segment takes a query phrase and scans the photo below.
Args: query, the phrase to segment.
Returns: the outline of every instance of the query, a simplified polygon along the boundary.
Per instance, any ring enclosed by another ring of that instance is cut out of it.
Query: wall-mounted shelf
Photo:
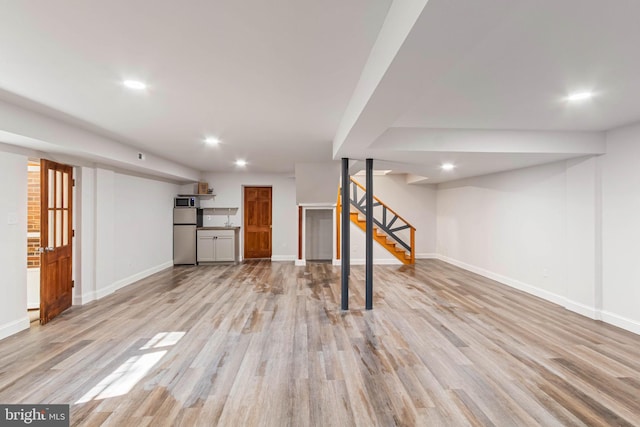
[[[214,197],[217,195],[215,194],[179,194],[178,197]]]
[[[239,208],[235,207],[206,207],[202,209],[207,213],[205,214],[214,215],[236,215]]]

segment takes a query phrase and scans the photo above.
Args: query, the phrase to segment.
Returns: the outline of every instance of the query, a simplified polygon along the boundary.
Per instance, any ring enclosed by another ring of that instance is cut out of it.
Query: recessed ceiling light
[[[240,160],[236,160],[235,164],[237,165],[235,166],[243,167],[247,165],[247,164],[246,160],[238,159]]]
[[[583,92],[577,92],[570,94],[566,97],[566,100],[572,102],[582,101],[590,99],[594,96],[594,93],[589,91],[585,91]]]
[[[146,84],[140,81],[134,80],[126,80],[122,82],[124,86],[130,89],[137,90],[143,90],[147,88]]]
[[[445,171],[450,171],[454,169],[455,167],[456,166],[451,163],[445,163],[441,165],[441,169]]]
[[[212,145],[216,145],[220,143],[221,142],[219,138],[215,137],[207,137],[205,140],[206,143]]]

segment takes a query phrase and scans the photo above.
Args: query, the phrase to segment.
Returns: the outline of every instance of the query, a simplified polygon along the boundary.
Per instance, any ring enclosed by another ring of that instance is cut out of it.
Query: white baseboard
[[[296,259],[295,262],[295,266],[306,266],[306,260],[304,260]]]
[[[415,259],[437,259],[439,258],[438,254],[434,253],[418,253],[415,255]]]
[[[612,313],[604,310],[600,312],[602,317],[603,321],[612,325],[616,326],[634,333],[640,335],[640,322]]]
[[[272,255],[271,260],[272,261],[276,262],[287,261],[295,261],[296,259],[296,257],[292,255]]]
[[[124,287],[149,276],[165,269],[173,266],[173,261],[169,261],[162,264],[153,267],[135,274],[123,279],[119,280],[115,282],[111,285],[105,288],[95,291],[95,299],[100,299]]]
[[[74,297],[73,301],[73,305],[77,305],[80,306],[88,303],[97,299],[97,296],[95,291],[89,291],[91,292],[86,292],[81,295],[75,296]]]
[[[565,302],[564,307],[567,309],[576,313],[595,320],[602,320],[601,311],[594,308],[565,298]]]
[[[482,268],[468,264],[464,262],[451,258],[442,255],[438,255],[437,258],[445,262],[488,278],[525,292],[562,306],[565,306],[566,298],[556,294],[508,277],[498,274]]]
[[[28,329],[30,324],[29,317],[25,312],[25,316],[19,319],[0,325],[0,340],[12,335],[23,330]]]
[[[559,305],[571,311],[591,319],[600,320],[604,322],[640,335],[640,322],[619,315],[582,304],[571,300],[565,297],[524,283],[463,262],[439,254],[437,258],[448,263],[496,281]]]

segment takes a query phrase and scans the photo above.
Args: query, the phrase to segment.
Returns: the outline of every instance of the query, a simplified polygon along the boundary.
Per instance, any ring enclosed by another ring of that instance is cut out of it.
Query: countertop
[[[197,227],[197,230],[238,230],[242,227],[238,226],[233,226],[229,227],[221,226],[208,226],[206,227]]]

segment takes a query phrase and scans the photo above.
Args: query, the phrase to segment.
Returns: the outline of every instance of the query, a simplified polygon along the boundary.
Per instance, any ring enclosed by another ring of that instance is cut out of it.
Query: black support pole
[[[366,310],[371,310],[373,307],[373,159],[366,159],[366,270],[365,274],[366,296],[365,306]]]
[[[350,181],[349,176],[349,158],[342,158],[341,191],[342,212],[341,219],[341,306],[342,310],[348,310],[348,301],[349,291],[348,287],[349,281],[350,251],[350,208],[349,185]]]

